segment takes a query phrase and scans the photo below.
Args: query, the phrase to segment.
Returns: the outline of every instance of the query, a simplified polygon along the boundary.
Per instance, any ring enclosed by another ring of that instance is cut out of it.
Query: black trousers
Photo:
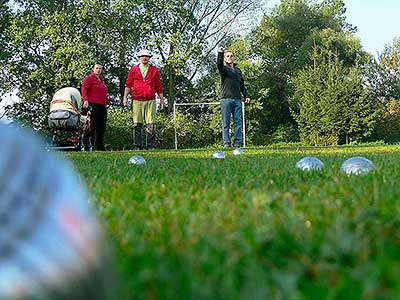
[[[106,127],[107,119],[107,110],[105,105],[97,104],[93,103],[89,103],[91,111],[91,131],[89,134],[92,140],[93,144],[95,150],[101,151],[105,150],[104,140],[104,136]]]

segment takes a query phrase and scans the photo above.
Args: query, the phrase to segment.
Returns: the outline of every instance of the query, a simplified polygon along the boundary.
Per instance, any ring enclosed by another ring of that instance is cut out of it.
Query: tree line
[[[153,61],[161,70],[165,93],[171,109],[173,102],[218,102],[219,79],[215,63],[216,49],[221,46],[234,52],[244,75],[253,103],[245,108],[248,144],[261,145],[283,142],[301,142],[308,145],[332,145],[371,141],[399,142],[400,138],[400,68],[400,40],[396,39],[375,57],[365,51],[355,35],[357,28],[345,20],[346,7],[342,0],[283,0],[270,11],[265,9],[267,2],[252,0],[248,1],[232,0],[54,0],[0,1],[0,58],[2,66],[0,73],[0,89],[4,92],[17,90],[22,101],[7,107],[7,114],[15,120],[46,133],[49,103],[54,92],[64,86],[79,87],[95,62],[103,63],[105,79],[110,92],[109,127],[109,143],[123,147],[131,137],[128,130],[125,135],[119,128],[129,123],[129,112],[122,109],[121,103],[126,77],[130,67],[137,62],[135,56],[138,49],[146,47],[154,53]],[[179,133],[185,146],[193,147],[216,143],[220,138],[220,120],[218,107],[196,107],[179,113]],[[159,115],[160,141],[165,148],[172,145],[171,128],[172,113]]]

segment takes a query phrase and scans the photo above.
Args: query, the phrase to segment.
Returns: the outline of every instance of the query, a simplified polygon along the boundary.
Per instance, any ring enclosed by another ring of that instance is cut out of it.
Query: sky
[[[357,26],[357,31],[356,36],[360,38],[362,44],[365,50],[376,56],[376,54],[382,52],[385,44],[392,44],[395,37],[396,38],[400,38],[400,0],[346,0],[345,2],[347,10],[346,13],[348,23]]]

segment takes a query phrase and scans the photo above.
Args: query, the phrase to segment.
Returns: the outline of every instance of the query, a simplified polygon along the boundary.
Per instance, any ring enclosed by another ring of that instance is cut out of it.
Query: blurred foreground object
[[[0,124],[0,139],[2,143],[0,150],[0,300],[22,300],[39,299],[43,300],[78,299],[109,299],[111,271],[105,268],[110,265],[110,257],[98,222],[88,203],[89,197],[77,174],[67,162],[44,150],[44,147],[33,134],[21,129]]]

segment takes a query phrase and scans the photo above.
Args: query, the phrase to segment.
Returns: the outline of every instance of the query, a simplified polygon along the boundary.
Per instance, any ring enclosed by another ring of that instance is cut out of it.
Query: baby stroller
[[[55,93],[50,104],[50,112],[48,118],[49,127],[53,130],[52,135],[52,149],[61,150],[74,150],[78,151],[91,150],[91,142],[89,137],[91,129],[90,111],[87,111],[86,115],[81,114],[82,98],[78,89],[71,87],[67,87],[59,90]]]

